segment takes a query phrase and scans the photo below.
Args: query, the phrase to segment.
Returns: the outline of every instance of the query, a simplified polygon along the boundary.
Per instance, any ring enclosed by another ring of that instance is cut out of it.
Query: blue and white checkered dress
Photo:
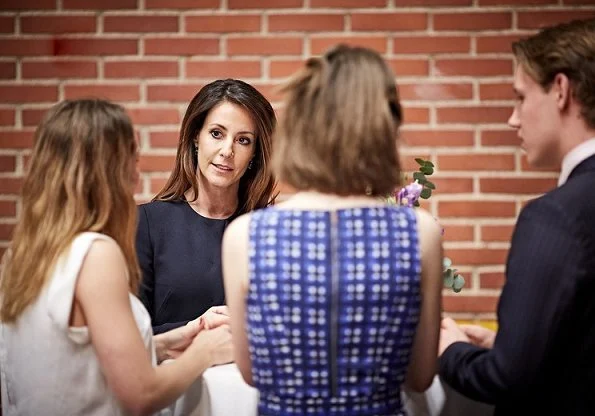
[[[342,209],[335,211],[315,211],[269,208],[253,212],[250,228],[250,285],[247,303],[247,317],[253,380],[260,393],[259,415],[403,415],[400,388],[405,376],[420,309],[420,259],[415,214],[411,208],[387,206]]]

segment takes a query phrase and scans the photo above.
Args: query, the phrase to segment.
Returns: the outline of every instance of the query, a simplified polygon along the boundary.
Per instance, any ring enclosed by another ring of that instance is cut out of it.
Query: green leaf
[[[450,269],[449,269],[444,272],[444,286],[450,288],[452,288],[454,284],[454,277]]]
[[[425,160],[420,158],[415,158],[415,160],[420,166],[424,166],[429,162]]]
[[[464,286],[465,285],[465,281],[463,277],[461,275],[457,274],[456,274],[453,281],[453,288],[455,291],[458,290],[460,291]]]
[[[436,188],[435,184],[429,181],[426,181],[424,185],[428,188],[433,190],[437,189]]]
[[[418,181],[419,183],[423,185],[427,180],[425,176],[422,172],[414,172],[413,175],[413,179]]]
[[[434,173],[434,169],[431,167],[426,166],[422,166],[419,170],[426,175],[432,175]]]
[[[433,168],[435,167],[433,163],[430,161],[425,161],[425,162],[424,166]]]
[[[420,196],[423,199],[427,199],[431,197],[432,191],[432,190],[428,188],[425,188],[421,191]]]
[[[446,257],[444,257],[443,260],[443,268],[446,269],[450,268],[452,265],[452,260],[450,258]]]

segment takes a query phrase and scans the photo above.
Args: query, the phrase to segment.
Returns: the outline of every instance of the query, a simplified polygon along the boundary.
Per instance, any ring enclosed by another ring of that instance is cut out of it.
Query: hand
[[[213,329],[205,330],[201,331],[194,339],[190,348],[196,351],[197,354],[202,354],[209,353],[211,360],[211,365],[216,365],[229,363],[233,361],[233,350],[231,334],[229,325],[225,324]]]
[[[439,356],[443,354],[444,350],[452,344],[456,342],[471,342],[467,336],[452,318],[447,318],[442,319],[441,326],[439,345]]]
[[[212,307],[206,311],[203,315],[194,321],[198,321],[201,329],[213,329],[219,326],[224,325],[229,325],[229,311],[226,305],[216,306]]]
[[[466,334],[472,344],[484,348],[492,349],[495,340],[496,332],[494,331],[478,325],[460,325],[460,329]]]
[[[153,338],[156,350],[158,362],[168,359],[175,359],[190,345],[195,337],[201,329],[197,322],[191,321],[185,326],[179,327],[161,334],[155,335]]]

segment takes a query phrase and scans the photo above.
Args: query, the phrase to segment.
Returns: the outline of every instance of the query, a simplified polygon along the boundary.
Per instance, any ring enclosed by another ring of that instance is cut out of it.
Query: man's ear
[[[562,73],[557,73],[552,83],[551,91],[555,94],[555,98],[559,109],[562,110],[566,109],[569,106],[572,92],[570,82],[567,76]]]

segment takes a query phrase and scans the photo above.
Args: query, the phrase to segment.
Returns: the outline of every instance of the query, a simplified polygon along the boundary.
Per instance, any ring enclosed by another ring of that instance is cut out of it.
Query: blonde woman
[[[401,175],[396,142],[402,115],[393,74],[379,55],[368,49],[339,46],[321,57],[308,60],[306,67],[285,86],[286,98],[283,118],[276,133],[272,163],[279,180],[297,189],[298,193],[283,203],[242,216],[232,223],[224,235],[223,264],[225,288],[231,315],[235,360],[245,380],[260,391],[259,415],[404,415],[400,392],[402,382],[417,391],[424,391],[431,383],[436,371],[440,319],[442,251],[440,229],[430,214],[422,210],[387,205],[380,197],[389,193],[399,184]]]
[[[230,349],[222,347],[228,344],[230,335],[224,322],[215,329],[205,330],[198,321],[153,339],[149,315],[135,295],[139,285],[140,275],[134,247],[136,207],[132,194],[138,179],[136,142],[131,122],[122,107],[102,100],[63,101],[51,110],[36,131],[35,142],[22,194],[22,210],[8,254],[5,258],[0,286],[2,295],[0,311],[2,341],[0,355],[5,390],[3,403],[4,415],[91,415],[148,414],[170,405],[209,365],[231,361]],[[154,368],[157,359],[177,356],[174,363]]]

